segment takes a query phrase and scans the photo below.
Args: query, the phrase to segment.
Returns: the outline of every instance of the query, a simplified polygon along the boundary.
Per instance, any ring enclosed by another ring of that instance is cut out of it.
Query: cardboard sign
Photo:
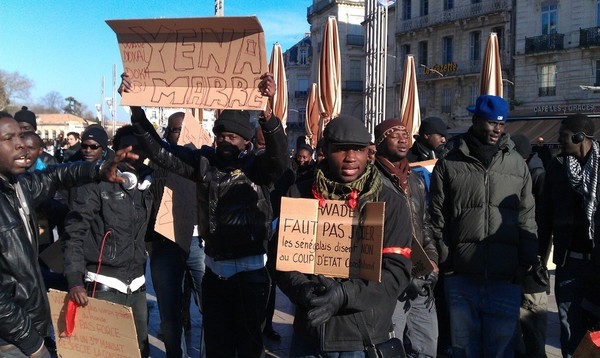
[[[277,271],[297,271],[309,274],[321,274],[334,277],[349,278],[360,278],[380,282],[385,208],[385,203],[366,203],[362,223],[357,211],[349,208],[344,201],[327,200],[322,208],[317,200],[292,198],[283,197],[281,204],[281,212],[279,222],[279,230],[277,264]]]
[[[187,252],[189,251],[194,226],[198,221],[197,210],[190,210],[190,200],[196,201],[196,184],[192,181],[171,173],[167,177],[165,187],[157,215],[155,225],[155,231],[167,238],[177,243],[183,249]],[[203,145],[211,145],[211,140],[208,134],[192,114],[189,109],[185,114],[178,143],[185,143],[185,146],[199,148]]]
[[[263,29],[256,17],[208,17],[204,18],[116,20],[106,20],[107,23],[117,35],[124,70],[131,78],[134,89],[129,93],[123,93],[121,104],[141,106],[262,110],[266,107],[267,97],[262,96],[257,88],[261,75],[268,72],[267,55]]]
[[[90,298],[87,307],[77,307],[75,319],[75,328],[72,336],[68,337],[65,335],[66,325],[65,317],[68,300],[68,293],[51,289],[48,294],[51,312],[51,316],[55,331],[58,356],[64,358],[101,357],[140,357],[134,320],[131,308],[106,301]]]
[[[436,267],[424,250],[422,246],[417,239],[413,235],[411,250],[412,275],[416,277],[421,277],[427,275],[432,272],[436,270]]]

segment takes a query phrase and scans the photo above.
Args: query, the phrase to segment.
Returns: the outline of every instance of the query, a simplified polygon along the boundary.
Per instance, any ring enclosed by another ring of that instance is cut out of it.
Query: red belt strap
[[[397,254],[402,255],[409,259],[410,259],[412,250],[410,248],[400,247],[387,247],[382,249],[382,254]]]

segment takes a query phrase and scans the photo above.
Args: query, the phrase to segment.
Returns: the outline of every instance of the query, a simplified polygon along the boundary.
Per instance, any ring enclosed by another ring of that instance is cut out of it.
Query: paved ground
[[[273,321],[275,330],[281,334],[282,340],[278,342],[265,339],[265,344],[267,348],[267,357],[288,357],[292,334],[293,306],[286,297],[278,289],[276,299],[276,311]],[[149,313],[149,329],[151,349],[151,357],[156,358],[160,358],[165,357],[164,345],[157,337],[160,323],[156,301],[150,278],[149,280],[148,291]],[[553,293],[549,297],[549,306],[547,340],[546,351],[549,358],[561,358],[559,346],[559,324],[555,299]],[[196,306],[192,303],[192,330],[187,338],[188,344],[188,354],[193,358],[200,357],[201,316]],[[553,286],[554,280],[554,271],[551,271],[551,281]]]

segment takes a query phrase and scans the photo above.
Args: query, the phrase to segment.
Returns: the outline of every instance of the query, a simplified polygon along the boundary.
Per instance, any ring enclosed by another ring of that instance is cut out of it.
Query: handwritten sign
[[[169,173],[166,179],[166,184],[164,189],[162,199],[158,211],[155,226],[155,231],[165,237],[175,242],[185,251],[189,252],[190,245],[194,226],[198,220],[197,209],[195,205],[190,208],[190,198],[196,199],[196,184],[192,181],[175,174]],[[211,145],[211,139],[209,135],[192,114],[190,110],[187,110],[182,124],[182,128],[178,143],[185,143],[186,147],[199,148],[203,145]]]
[[[133,85],[133,92],[123,93],[122,104],[127,105],[166,107],[261,110],[265,108],[268,97],[262,97],[257,88],[261,75],[268,71],[266,48],[263,29],[256,17],[208,17],[204,18],[120,20],[110,20],[106,21],[116,34],[125,72],[129,75]]]
[[[361,278],[381,282],[381,256],[383,237],[384,203],[367,203],[364,211],[362,223],[356,210],[351,209],[342,201],[326,200],[324,207],[319,207],[318,200],[290,198],[283,197],[281,204],[281,212],[279,224],[279,232],[277,270],[284,271],[298,271],[311,274],[322,274],[335,277]]]
[[[51,289],[48,294],[51,312],[51,316],[55,331],[58,355],[63,358],[103,357],[120,358],[140,357],[140,354],[132,311],[129,307],[112,303],[107,301],[90,298],[87,306],[77,308],[75,320],[75,328],[72,336],[66,337],[65,333],[66,327],[65,317],[68,300],[68,293]]]

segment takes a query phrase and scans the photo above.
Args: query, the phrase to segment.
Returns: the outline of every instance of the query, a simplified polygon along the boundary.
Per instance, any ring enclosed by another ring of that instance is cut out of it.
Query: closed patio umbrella
[[[341,109],[341,65],[339,39],[337,23],[335,17],[329,17],[324,28],[318,74],[319,107],[321,124],[319,129],[320,133],[329,121],[339,116]],[[319,138],[323,134],[318,134]]]
[[[497,34],[492,32],[489,36],[486,46],[486,49],[481,71],[480,80],[480,95],[486,94],[503,97],[503,84],[500,57],[499,46]]]
[[[272,51],[269,66],[269,71],[273,74],[276,87],[276,92],[273,98],[273,103],[271,103],[271,107],[275,116],[280,119],[284,128],[286,128],[288,113],[288,95],[287,82],[281,46],[278,43],[274,43]]]
[[[421,122],[421,117],[417,83],[414,57],[407,54],[404,67],[401,91],[400,118],[405,126],[409,134],[409,144],[412,145],[413,137],[418,133]]]

